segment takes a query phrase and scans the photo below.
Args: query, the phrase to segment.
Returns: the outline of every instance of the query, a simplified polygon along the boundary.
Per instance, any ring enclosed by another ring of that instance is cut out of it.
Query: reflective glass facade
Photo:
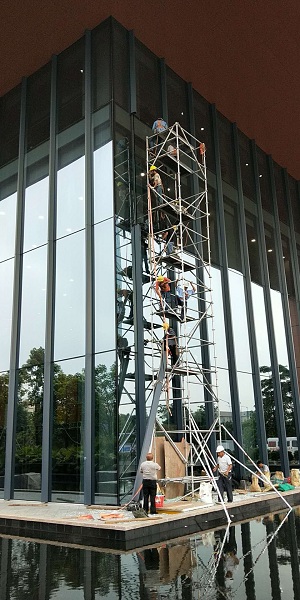
[[[300,367],[300,220],[298,183],[182,79],[114,20],[110,18],[0,99],[0,336],[0,497],[119,504],[131,492],[151,402],[152,366],[147,351],[149,312],[146,164],[145,139],[158,115],[172,124],[176,121],[207,145],[207,155],[215,338],[221,420],[254,459],[272,460],[267,453],[267,438],[279,437],[281,469],[287,470],[292,457],[287,453],[286,436],[300,438],[300,418],[298,375]],[[191,400],[196,418],[204,417],[199,406],[203,392],[195,386]],[[187,193],[192,184],[188,175],[184,183]]]

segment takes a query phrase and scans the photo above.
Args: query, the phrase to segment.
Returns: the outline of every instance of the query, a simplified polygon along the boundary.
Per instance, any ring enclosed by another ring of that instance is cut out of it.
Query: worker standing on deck
[[[159,464],[153,461],[153,454],[149,452],[146,456],[146,461],[142,462],[140,467],[140,471],[143,476],[143,484],[142,482],[143,490],[143,508],[148,515],[149,509],[149,497],[150,499],[150,514],[156,514],[155,498],[157,489],[157,473],[161,468]]]
[[[171,357],[172,365],[173,366],[177,363],[179,358],[179,354],[177,338],[176,334],[173,328],[169,326],[170,325],[166,322],[163,323],[163,328],[165,332],[164,337],[164,350],[168,349],[170,353]]]
[[[233,502],[232,483],[232,463],[231,459],[227,453],[222,445],[218,445],[216,449],[217,457],[217,463],[213,469],[214,473],[217,469],[219,472],[219,477],[217,483],[222,499],[224,499],[224,493],[226,490],[228,500],[228,504],[229,503]]]

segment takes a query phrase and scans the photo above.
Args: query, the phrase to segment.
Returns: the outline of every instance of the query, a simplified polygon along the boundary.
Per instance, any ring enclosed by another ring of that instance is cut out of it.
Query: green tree
[[[270,367],[266,366],[262,366],[260,369],[262,375],[261,384],[266,430],[267,437],[277,437],[276,418],[276,411],[274,397],[274,384]],[[287,436],[295,436],[294,410],[289,369],[283,365],[279,365],[279,370],[285,422]]]

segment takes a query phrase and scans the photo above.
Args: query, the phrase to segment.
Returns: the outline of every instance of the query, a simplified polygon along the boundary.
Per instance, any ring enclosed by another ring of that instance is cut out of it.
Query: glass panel
[[[118,482],[117,471],[117,413],[116,390],[117,365],[115,351],[101,354],[95,356],[95,502],[98,504],[117,504],[117,486]]]
[[[270,178],[270,174],[267,155],[259,148],[257,148],[257,160],[258,164],[259,180],[261,197],[262,205],[263,209],[273,214],[273,202],[271,190]]]
[[[47,252],[47,247],[44,246],[24,255],[23,262],[22,296],[21,315],[20,345],[19,366],[24,365],[31,354],[32,349],[36,349],[40,347],[44,348],[45,342],[45,321],[46,299]]]
[[[60,148],[58,152],[57,194],[57,238],[68,235],[83,228],[85,223],[85,170],[84,147],[84,136],[77,137],[78,133],[69,129],[67,133],[68,140],[61,138]]]
[[[277,264],[275,245],[274,233],[273,229],[265,224],[265,239],[267,256],[269,275],[270,283],[270,287],[276,290],[279,290],[279,280]]]
[[[240,161],[241,175],[242,177],[243,193],[246,197],[256,201],[255,186],[254,174],[252,154],[251,150],[250,141],[239,129],[238,134],[239,147]]]
[[[116,347],[115,316],[116,312],[115,301],[115,260],[114,237],[114,220],[110,219],[95,226],[94,230],[95,250],[95,347],[96,351],[106,351]]]
[[[82,502],[83,476],[83,419],[85,378],[84,373],[84,357],[53,364],[53,383],[54,407],[52,449],[52,501]]]
[[[8,395],[9,377],[9,373],[0,373],[0,491],[0,497],[3,498],[3,493],[1,493],[4,488],[5,459],[6,431],[6,421],[7,409]]]
[[[111,99],[112,94],[111,93],[111,21],[108,20],[92,31],[92,107],[94,111],[108,103]]]
[[[13,160],[18,158],[19,148],[19,137],[20,115],[21,86],[18,86],[12,90],[0,99],[0,137],[1,141],[0,148],[0,164],[1,166],[8,163]]]
[[[24,499],[40,500],[41,480],[42,436],[42,421],[44,378],[44,353],[43,348],[33,348],[27,362],[27,368],[18,369],[18,398],[17,409],[16,442],[15,474],[14,479],[15,498]]]
[[[13,259],[0,263],[0,287],[1,291],[0,298],[0,329],[1,333],[0,356],[0,372],[9,369],[11,336],[12,314],[13,288],[14,266],[14,259]]]
[[[39,169],[39,165],[34,165],[33,169],[28,169],[27,186],[25,192],[25,207],[24,230],[24,239],[23,252],[27,251],[47,243],[48,237],[48,206],[49,176],[43,176],[44,169]],[[48,173],[48,159],[44,166]],[[28,184],[32,178],[36,181],[30,185]]]
[[[115,21],[113,21],[113,59],[114,67],[113,71],[114,81],[114,101],[129,113],[129,54],[128,31]]]
[[[288,180],[290,196],[293,216],[294,226],[295,231],[299,234],[300,234],[300,204],[298,192],[298,186],[296,180],[294,179],[290,176],[288,176]]]
[[[238,371],[242,371],[252,373],[250,353],[248,328],[245,302],[244,283],[244,278],[240,275],[231,271],[228,272],[229,278],[230,297],[233,327],[233,333],[235,349],[236,367]]]
[[[253,283],[251,285],[255,329],[258,358],[260,368],[261,384],[266,434],[266,438],[273,437],[277,437],[277,425],[275,415],[274,393],[272,381],[270,352],[269,347],[263,288]],[[270,468],[274,458],[274,465],[279,457],[269,453],[269,462]]]
[[[281,294],[273,290],[271,290],[272,313],[274,326],[276,346],[280,377],[282,397],[283,401],[284,417],[287,436],[295,436],[294,409],[293,399],[291,391],[291,387],[286,339],[283,313],[282,298]]]
[[[290,250],[290,242],[289,238],[282,234],[281,233],[281,238],[283,254],[283,259],[285,272],[286,280],[288,295],[289,296],[295,297],[295,290],[292,265]]]
[[[49,139],[50,125],[50,100],[51,78],[51,63],[48,63],[35,74],[28,78],[27,85],[26,110],[26,149],[29,150],[36,147],[43,142]]]
[[[84,117],[84,108],[85,104],[84,93],[84,63],[85,59],[84,46],[84,37],[58,56],[57,87],[57,131],[59,132],[76,123]]]
[[[54,360],[70,357],[83,355],[85,350],[85,244],[84,231],[82,231],[57,241],[56,272],[55,330],[54,355]]]
[[[276,193],[277,204],[279,216],[279,220],[287,224],[289,223],[287,205],[287,201],[285,191],[284,189],[283,170],[277,163],[273,163],[274,167],[274,177],[275,181]]]
[[[227,370],[219,368],[217,374],[218,391],[220,412],[220,421],[226,428],[233,435],[233,424],[232,409],[230,388],[229,379],[229,375]],[[222,431],[222,443],[227,450],[234,454],[234,444],[230,437],[226,432]]]
[[[213,301],[214,303],[214,331],[210,333],[209,337],[210,341],[214,339],[216,345],[215,349],[211,348],[211,363],[214,364],[213,352],[216,352],[217,362],[217,367],[224,368],[228,367],[227,353],[224,318],[222,293],[221,278],[221,271],[215,268],[211,268],[211,284],[208,280],[206,285],[211,285]],[[211,319],[208,319],[207,323],[210,330],[212,326]]]
[[[173,71],[168,67],[166,68],[167,80],[167,89],[169,124],[170,126],[177,122],[179,122],[181,126],[187,130],[189,129],[189,119],[187,99],[187,83],[182,79]]]
[[[238,271],[242,271],[241,254],[241,250],[239,236],[239,229],[237,209],[237,205],[231,201],[231,200],[224,196],[224,211],[225,223],[226,239],[227,249],[228,267],[234,269]]]
[[[237,372],[238,387],[239,393],[241,422],[243,439],[243,448],[253,460],[258,460],[259,456],[257,437],[257,426],[255,412],[254,396],[252,374]]]
[[[207,150],[206,155],[206,164],[208,169],[215,172],[215,164],[213,144],[212,137],[212,130],[210,114],[210,106],[208,102],[193,89],[193,95],[194,111],[196,138],[199,140],[204,142]]]
[[[97,149],[94,153],[94,222],[96,223],[113,216],[114,212],[113,193],[113,143],[111,142]]]
[[[17,194],[16,192],[1,200],[0,205],[0,262],[15,255],[15,238],[16,216]]]
[[[236,176],[235,161],[233,153],[233,141],[232,124],[224,116],[217,112],[218,133],[219,137],[221,169],[222,179],[226,182],[236,187]]]
[[[137,115],[140,119],[142,121],[151,127],[156,118],[160,117],[162,109],[161,103],[160,70],[159,59],[153,54],[142,44],[136,40],[135,45],[136,67],[137,110]],[[152,93],[148,93],[150,89]]]
[[[259,245],[257,225],[257,217],[245,210],[245,214],[247,237],[248,253],[249,259],[251,280],[256,283],[262,285],[262,278],[260,256],[259,249]]]

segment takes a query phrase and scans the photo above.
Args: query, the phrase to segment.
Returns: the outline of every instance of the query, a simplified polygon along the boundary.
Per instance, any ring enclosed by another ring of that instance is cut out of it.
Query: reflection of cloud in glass
[[[275,333],[276,347],[277,351],[278,363],[287,366],[288,364],[288,359],[286,341],[285,331],[284,326],[283,311],[281,294],[271,289],[271,298],[273,318],[274,327]]]
[[[61,237],[78,230],[84,228],[84,203],[82,199],[85,195],[85,160],[83,156],[58,171],[57,178],[57,238]]]
[[[101,147],[94,152],[94,222],[96,223],[113,216],[114,212],[113,207],[113,143],[109,141],[109,143]]]
[[[80,356],[84,354],[85,350],[85,260],[84,231],[81,231],[57,241],[56,274],[56,301],[55,324],[54,360],[75,356]]]
[[[264,301],[263,288],[254,283],[251,283],[252,298],[253,304],[254,319],[256,335],[256,339],[259,363],[260,366],[270,365],[270,357],[267,328],[265,308]]]
[[[13,287],[14,259],[10,259],[0,264],[0,326],[1,335],[0,352],[0,372],[9,369],[10,349],[11,328]]]
[[[34,247],[47,243],[48,211],[48,200],[49,178],[47,177],[26,188],[25,195],[25,211],[24,234],[24,252],[30,250]]]

